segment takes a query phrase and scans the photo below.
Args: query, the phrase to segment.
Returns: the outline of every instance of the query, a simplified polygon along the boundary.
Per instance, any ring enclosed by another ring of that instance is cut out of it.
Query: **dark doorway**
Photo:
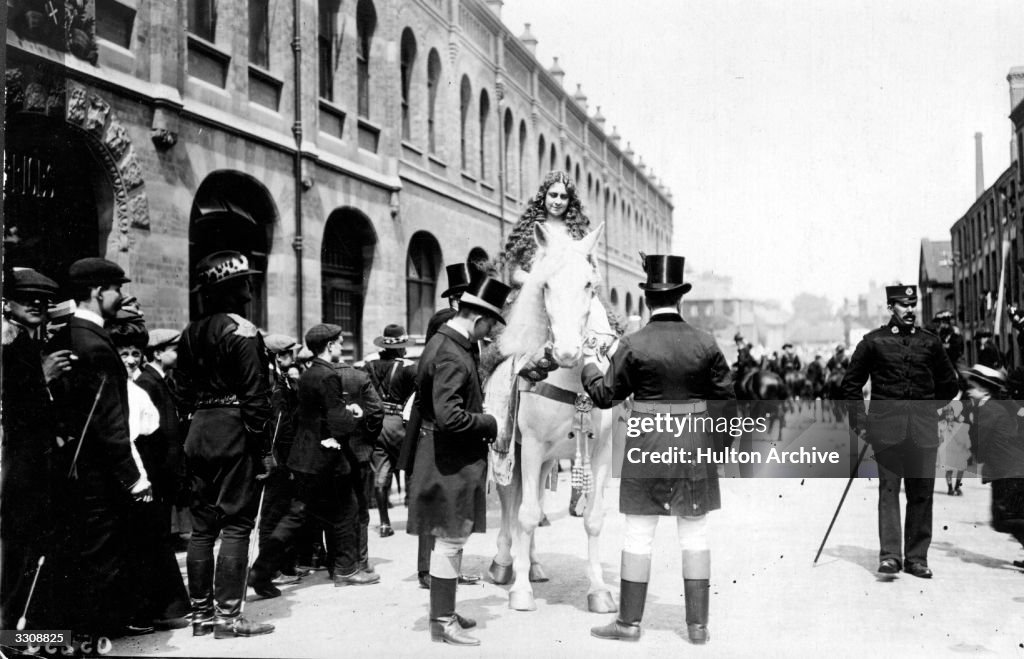
[[[349,361],[359,361],[362,357],[362,318],[367,285],[373,261],[376,237],[368,217],[357,209],[343,208],[332,212],[325,227],[321,251],[322,322],[340,325],[343,331],[343,358]]]

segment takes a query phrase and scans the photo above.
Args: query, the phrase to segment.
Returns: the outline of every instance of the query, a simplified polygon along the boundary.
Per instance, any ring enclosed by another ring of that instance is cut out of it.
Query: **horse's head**
[[[594,296],[600,279],[597,264],[593,254],[604,228],[604,223],[578,242],[550,230],[541,223],[534,226],[534,236],[538,246],[530,278],[541,287],[552,353],[558,365],[567,367],[575,365],[581,357],[584,339]]]

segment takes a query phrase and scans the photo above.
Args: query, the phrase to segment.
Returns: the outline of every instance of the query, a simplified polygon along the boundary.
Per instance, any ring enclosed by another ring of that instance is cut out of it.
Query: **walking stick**
[[[262,516],[262,509],[266,488],[265,484],[261,490],[257,513],[254,522],[254,528],[250,534],[250,538],[247,555],[247,566],[242,599],[240,607],[240,616],[244,609],[249,580],[249,574],[253,565],[257,548],[259,536],[259,529]],[[282,412],[279,410],[272,439],[271,450],[271,455],[273,455],[281,419]]]
[[[103,375],[98,388],[92,405],[82,430],[78,445],[75,452],[67,477],[77,479],[77,463],[82,445],[86,436],[87,430],[90,424],[96,408],[101,397],[103,388],[107,379],[107,375]]]
[[[851,474],[835,512],[819,547],[813,562],[812,566],[816,564],[819,559],[828,538],[830,534],[853,481],[857,475],[859,467],[867,451],[868,445],[866,441],[861,450],[857,460],[851,471]]]
[[[39,575],[45,561],[45,555],[39,557],[36,571],[35,572],[26,603],[22,615],[17,622],[16,629],[18,631],[22,631],[25,629],[27,622],[27,616]]]

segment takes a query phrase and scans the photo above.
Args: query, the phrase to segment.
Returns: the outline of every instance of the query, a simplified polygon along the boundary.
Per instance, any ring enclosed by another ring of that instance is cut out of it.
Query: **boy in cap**
[[[328,550],[333,555],[332,578],[336,587],[373,584],[379,581],[379,575],[362,571],[359,565],[359,546],[354,462],[350,441],[357,428],[357,418],[362,412],[358,405],[346,403],[341,378],[331,362],[340,356],[342,348],[341,327],[330,324],[321,324],[309,329],[304,340],[315,356],[309,368],[300,376],[298,422],[295,441],[288,459],[288,466],[295,476],[295,494],[288,511],[280,520],[271,534],[261,545],[260,554],[251,571],[250,582],[256,592],[265,597],[277,597],[281,592],[270,582],[285,554],[310,516],[324,525],[328,532]]]
[[[408,533],[435,537],[435,545],[430,558],[430,632],[433,641],[461,645],[478,645],[479,641],[464,632],[476,623],[455,613],[456,587],[460,571],[463,547],[471,532],[484,532],[486,527],[486,482],[488,444],[496,438],[497,423],[494,417],[483,412],[483,395],[472,350],[473,343],[485,337],[497,323],[504,323],[500,312],[511,289],[497,280],[486,278],[474,284],[463,294],[457,315],[440,328],[427,344],[420,361],[417,376],[418,406],[421,419],[415,466],[410,484]]]
[[[128,419],[127,372],[103,324],[115,318],[124,298],[120,287],[130,281],[118,265],[103,258],[93,257],[77,260],[69,268],[70,293],[78,306],[66,325],[53,338],[49,347],[53,350],[69,350],[78,358],[72,371],[50,385],[58,427],[58,435],[67,441],[65,469],[69,479],[65,504],[69,526],[68,564],[64,574],[71,587],[64,600],[76,603],[68,611],[67,628],[90,634],[145,633],[153,628],[133,628],[128,624],[137,609],[132,584],[127,580],[131,530],[129,522],[131,501],[144,502],[152,500],[151,484],[139,470],[132,455]]]
[[[275,465],[271,454],[272,416],[269,364],[263,341],[255,325],[244,317],[252,295],[250,277],[260,273],[250,269],[248,259],[237,251],[222,251],[207,255],[196,266],[196,291],[201,297],[204,316],[188,325],[179,341],[177,375],[184,411],[193,413],[185,445],[185,455],[193,481],[193,528],[186,561],[189,591],[193,612],[193,635],[202,636],[213,632],[216,638],[253,636],[273,632],[274,626],[250,621],[241,616],[248,571],[248,547],[259,505],[259,482]],[[216,566],[213,551],[218,537],[221,541]]]
[[[897,575],[901,569],[918,578],[931,578],[932,570],[928,567],[927,556],[932,534],[932,510],[936,460],[938,444],[937,412],[956,395],[959,390],[956,373],[938,337],[916,325],[917,286],[902,285],[886,286],[887,305],[892,317],[887,324],[867,334],[857,346],[841,384],[841,396],[849,402],[849,427],[863,441],[867,441],[874,451],[879,473],[878,527],[880,542],[879,575]],[[904,527],[901,534],[900,496],[901,480],[905,485],[907,503]],[[871,401],[866,416],[862,389],[871,378]]]
[[[46,322],[48,305],[57,293],[57,283],[37,271],[27,268],[18,268],[4,272],[3,291],[2,417],[3,433],[2,453],[3,477],[0,481],[0,543],[2,575],[0,579],[0,628],[15,629],[18,617],[24,611],[39,558],[54,548],[56,526],[53,493],[50,486],[54,482],[49,454],[56,446],[52,404],[46,383],[71,370],[71,352],[63,349],[48,356],[45,365],[40,356],[42,345],[39,335]],[[27,617],[29,628],[41,629],[50,627],[46,608],[50,604],[51,564],[41,573]]]

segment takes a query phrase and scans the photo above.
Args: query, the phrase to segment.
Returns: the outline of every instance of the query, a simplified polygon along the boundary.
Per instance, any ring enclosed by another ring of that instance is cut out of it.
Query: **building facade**
[[[598,256],[609,298],[620,316],[639,312],[635,283],[643,278],[636,253],[668,252],[672,238],[672,198],[597,111],[591,112],[583,92],[567,93],[558,63],[547,69],[534,58],[536,41],[528,31],[517,37],[501,21],[499,0],[232,0],[90,0],[86,2],[17,0],[10,6],[7,48],[5,254],[14,265],[32,265],[59,279],[71,261],[84,256],[101,255],[123,266],[152,326],[182,326],[198,311],[190,293],[192,265],[217,249],[241,249],[262,272],[252,315],[268,331],[296,334],[323,320],[344,327],[348,355],[359,359],[386,323],[404,323],[411,334],[422,334],[445,286],[444,265],[473,258],[497,258],[512,225],[548,170],[565,169],[574,177],[591,224],[607,223]]]
[[[946,310],[952,311],[955,304],[952,280],[952,258],[950,241],[934,241],[924,238],[921,242],[918,282],[922,324],[930,325],[936,313]]]
[[[971,340],[979,330],[992,330],[999,346],[1008,356],[1008,365],[1015,366],[1021,363],[1010,325],[1006,320],[1005,303],[1023,304],[1021,270],[1024,265],[1024,246],[1021,235],[1024,230],[1024,185],[1024,166],[1021,155],[1024,149],[1024,67],[1014,67],[1009,74],[1011,119],[1015,128],[1010,148],[1011,163],[993,185],[982,191],[966,213],[955,222],[951,229],[953,280],[957,318],[964,332],[966,347],[966,359],[973,362],[977,355],[977,343]],[[1003,283],[1003,309],[999,304],[1001,279]]]

